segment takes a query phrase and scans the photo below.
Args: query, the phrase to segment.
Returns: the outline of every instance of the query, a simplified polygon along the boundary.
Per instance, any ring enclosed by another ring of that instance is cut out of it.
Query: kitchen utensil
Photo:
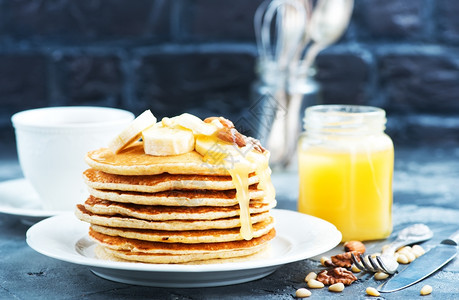
[[[305,9],[297,0],[266,0],[258,7],[255,13],[254,20],[255,33],[257,42],[260,62],[271,61],[277,63],[281,71],[285,71],[291,58],[299,46],[299,42],[302,38],[306,22],[306,14]]]
[[[295,54],[299,52],[300,41],[304,34],[307,20],[305,8],[300,0],[267,0],[260,5],[255,13],[254,22],[256,38],[258,47],[259,57],[257,65],[260,81],[255,84],[254,91],[255,101],[261,105],[258,109],[261,113],[258,117],[260,121],[256,133],[257,137],[271,151],[271,166],[283,165],[287,157],[286,150],[286,145],[294,145],[296,141],[290,142],[289,133],[298,131],[289,127],[287,114],[290,110],[289,103],[292,96],[289,92],[289,67]],[[300,123],[298,116],[296,120]]]
[[[304,40],[308,41],[312,41],[312,45],[307,50],[304,58],[301,63],[304,68],[309,68],[314,61],[318,53],[338,40],[348,26],[351,16],[354,4],[354,0],[319,0],[316,5],[312,14],[309,24],[308,32],[309,36]]]
[[[427,277],[445,265],[454,258],[457,254],[459,246],[459,229],[447,239],[443,240],[439,245],[433,248],[412,262],[408,267],[397,274],[377,288],[381,292],[393,292],[405,288],[418,282]]]
[[[394,274],[398,267],[398,263],[396,260],[394,255],[396,250],[404,246],[424,241],[430,239],[433,235],[433,233],[428,226],[421,224],[414,224],[400,231],[397,237],[381,255],[374,257],[369,256],[371,255],[361,256],[359,260],[353,253],[352,255],[353,261],[358,268],[369,272],[383,272],[389,274]]]
[[[295,156],[296,145],[301,129],[301,117],[305,107],[319,103],[319,87],[313,78],[311,66],[319,52],[333,43],[341,36],[349,22],[354,0],[319,0],[313,11],[313,0],[266,0],[258,8],[255,14],[254,21],[255,32],[259,55],[257,70],[260,80],[254,86],[257,92],[253,94],[255,103],[270,102],[275,102],[275,106],[269,104],[267,109],[263,107],[259,111],[264,111],[256,135],[271,152],[270,165],[275,169],[284,169],[288,167]],[[268,101],[258,101],[267,97]]]

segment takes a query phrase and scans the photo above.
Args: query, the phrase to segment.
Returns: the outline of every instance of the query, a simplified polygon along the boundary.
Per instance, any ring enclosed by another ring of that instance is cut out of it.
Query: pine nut
[[[413,249],[409,246],[405,246],[400,249],[398,250],[401,251],[406,251],[411,252],[411,249]]]
[[[366,290],[366,292],[368,295],[376,297],[380,296],[380,294],[376,289],[372,287],[368,287]]]
[[[303,298],[311,296],[311,292],[307,289],[305,288],[301,288],[296,291],[295,296],[298,298]]]
[[[411,247],[407,246],[406,246],[402,248],[397,251],[398,254],[403,254],[407,255],[407,254],[412,252],[412,251]]]
[[[428,285],[424,285],[421,290],[420,293],[420,295],[428,295],[432,293],[432,286]]]
[[[342,292],[344,289],[344,284],[340,282],[341,283],[337,283],[329,286],[329,291],[336,292]]]
[[[331,262],[330,258],[323,256],[320,261],[322,265],[326,267],[330,266],[330,262]]]
[[[384,245],[381,250],[383,252],[387,250],[390,246],[389,244],[385,245]]]
[[[318,289],[325,287],[323,283],[316,280],[316,279],[312,279],[308,281],[307,284],[309,288]]]
[[[382,272],[378,272],[374,274],[375,281],[376,280],[383,280],[389,277],[389,274]]]
[[[351,268],[351,271],[354,273],[360,273],[361,271],[354,263]]]
[[[305,278],[305,282],[307,282],[312,279],[316,279],[317,278],[317,274],[314,272],[310,272]]]
[[[413,253],[416,257],[417,258],[423,255],[424,253],[425,255],[425,250],[419,245],[415,245],[412,247],[412,251]]]
[[[400,255],[403,255],[401,254],[405,255],[407,255],[405,254],[409,252],[406,250],[402,250],[404,251],[397,251],[396,253]]]
[[[372,255],[369,257],[373,258],[376,258],[377,256],[381,256],[381,253],[377,252],[377,253],[370,254]]]
[[[409,262],[409,261],[405,254],[399,254],[398,259],[397,257],[397,262],[403,264],[408,264]]]
[[[405,255],[410,263],[416,259],[415,253],[414,255],[412,252],[409,252],[405,254]]]

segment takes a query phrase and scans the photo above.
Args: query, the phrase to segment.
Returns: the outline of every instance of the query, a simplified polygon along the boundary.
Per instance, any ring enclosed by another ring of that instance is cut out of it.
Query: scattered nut
[[[389,277],[389,274],[382,272],[378,272],[374,274],[375,281],[376,280],[383,280]]]
[[[425,250],[419,245],[415,245],[412,247],[412,251],[413,253],[416,257],[417,258],[423,255],[424,253],[425,255]]]
[[[380,294],[376,289],[372,287],[368,287],[366,290],[366,292],[368,295],[376,297],[380,296]]]
[[[351,252],[355,251],[361,254],[365,253],[366,249],[365,245],[362,242],[358,241],[349,241],[344,244],[344,248],[346,252]]]
[[[399,254],[398,259],[397,257],[397,262],[403,264],[407,264],[409,263],[409,259],[407,258],[405,254]]]
[[[347,252],[345,253],[336,255],[331,257],[331,262],[336,266],[340,267],[351,268],[351,267],[353,263],[352,257],[352,253],[358,258],[360,253],[356,251],[353,252]]]
[[[405,254],[405,255],[410,263],[416,259],[415,253],[414,255],[412,252],[408,252],[406,253]]]
[[[369,256],[372,258],[376,258],[377,256],[381,256],[381,253],[377,252],[378,253],[374,253]]]
[[[412,248],[409,246],[405,246],[400,249],[398,250],[401,251],[409,251],[410,252]]]
[[[351,267],[351,271],[354,273],[360,273],[361,271],[354,263]]]
[[[423,247],[417,244],[415,245],[414,245],[410,248],[413,250],[424,250]]]
[[[386,251],[390,246],[391,245],[387,244],[385,245],[381,248],[382,253],[383,252]]]
[[[324,270],[320,272],[317,276],[317,281],[318,281],[326,285],[332,285],[340,282],[346,285],[349,285],[356,280],[357,280],[356,276],[351,272],[341,267],[335,267],[335,268],[328,270]]]
[[[406,255],[407,253],[411,253],[412,249],[411,251],[411,247],[407,246],[406,246],[404,247],[403,247],[396,251],[396,252],[400,254],[404,254]]]
[[[317,274],[314,272],[310,272],[305,278],[305,282],[307,282],[312,279],[316,279],[317,278]]]
[[[421,290],[420,293],[420,295],[428,295],[432,293],[432,286],[428,285],[424,285]]]
[[[310,280],[309,280],[307,284],[309,288],[318,289],[325,287],[323,286],[325,285],[321,282],[316,280],[317,279],[312,279]]]
[[[301,288],[296,291],[295,296],[298,298],[303,298],[311,296],[311,292],[307,289],[305,288]]]
[[[329,286],[329,291],[336,292],[342,292],[344,289],[345,288],[343,283],[340,282]]]
[[[323,266],[328,267],[334,267],[334,265],[332,261],[331,259],[330,261],[330,258],[323,256],[320,261]]]

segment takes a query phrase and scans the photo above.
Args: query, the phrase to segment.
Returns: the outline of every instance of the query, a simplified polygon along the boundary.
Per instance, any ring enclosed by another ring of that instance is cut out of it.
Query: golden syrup
[[[387,149],[368,153],[364,151],[353,153],[328,151],[318,148],[299,152],[300,178],[300,191],[298,207],[299,211],[327,220],[336,226],[341,232],[343,236],[343,241],[352,240],[367,240],[385,238],[391,233],[392,225],[391,215],[392,195],[391,190],[393,163],[393,151],[391,147]]]
[[[251,171],[247,164],[243,163],[235,163],[233,167],[228,169],[228,170],[232,177],[233,182],[236,188],[236,196],[239,204],[240,210],[240,219],[241,225],[240,234],[245,240],[249,240],[253,238],[253,231],[250,213],[249,206],[250,198],[248,188],[248,176]]]
[[[258,189],[263,190],[265,194],[265,199],[269,202],[275,201],[275,190],[273,185],[271,181],[271,170],[269,167],[269,156],[268,152],[262,153],[253,152],[247,155],[247,159],[252,163],[256,165],[256,173],[259,179]]]
[[[394,154],[392,141],[384,132],[386,119],[384,110],[378,108],[363,106],[329,105],[308,107],[304,121],[306,131],[300,139],[298,149],[299,169],[299,189],[298,210],[303,213],[310,214],[328,221],[335,225],[342,234],[342,240],[369,240],[380,239],[388,237],[392,230],[392,185]]]
[[[253,170],[253,164],[248,161],[240,152],[236,150],[234,145],[224,142],[214,136],[199,136],[196,140],[196,148],[200,153],[204,153],[203,157],[203,161],[212,165],[223,165],[231,175],[233,183],[236,189],[236,197],[238,201],[240,209],[240,224],[241,222],[240,234],[245,240],[249,240],[253,238],[253,231],[249,207],[250,199],[248,184],[249,175]]]

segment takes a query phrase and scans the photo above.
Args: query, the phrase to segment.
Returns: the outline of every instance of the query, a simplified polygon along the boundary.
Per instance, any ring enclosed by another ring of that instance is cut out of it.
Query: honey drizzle
[[[258,188],[264,191],[266,198],[270,204],[275,198],[275,191],[270,179],[271,171],[268,164],[269,158],[268,152],[261,153],[256,151],[251,151],[244,155],[238,151],[234,151],[234,146],[226,143],[221,143],[216,136],[202,138],[203,140],[207,139],[208,144],[218,143],[222,148],[208,149],[203,158],[204,161],[211,164],[223,164],[232,177],[232,182],[236,189],[236,197],[238,201],[240,209],[240,234],[245,240],[249,240],[253,238],[253,230],[249,206],[250,200],[248,179],[254,164],[256,168],[255,172],[259,178]]]
[[[250,213],[249,206],[250,198],[248,188],[248,176],[250,172],[250,168],[246,164],[242,163],[236,163],[233,168],[229,168],[228,171],[231,175],[234,184],[236,188],[236,197],[239,203],[240,211],[240,220],[241,224],[240,233],[242,237],[246,240],[251,240],[253,237],[253,230]]]
[[[270,203],[275,200],[275,190],[270,178],[271,173],[271,169],[269,167],[269,154],[264,154],[255,154],[255,156],[250,156],[250,160],[257,166],[256,173],[259,177],[259,181],[258,188],[265,192],[265,198]]]

